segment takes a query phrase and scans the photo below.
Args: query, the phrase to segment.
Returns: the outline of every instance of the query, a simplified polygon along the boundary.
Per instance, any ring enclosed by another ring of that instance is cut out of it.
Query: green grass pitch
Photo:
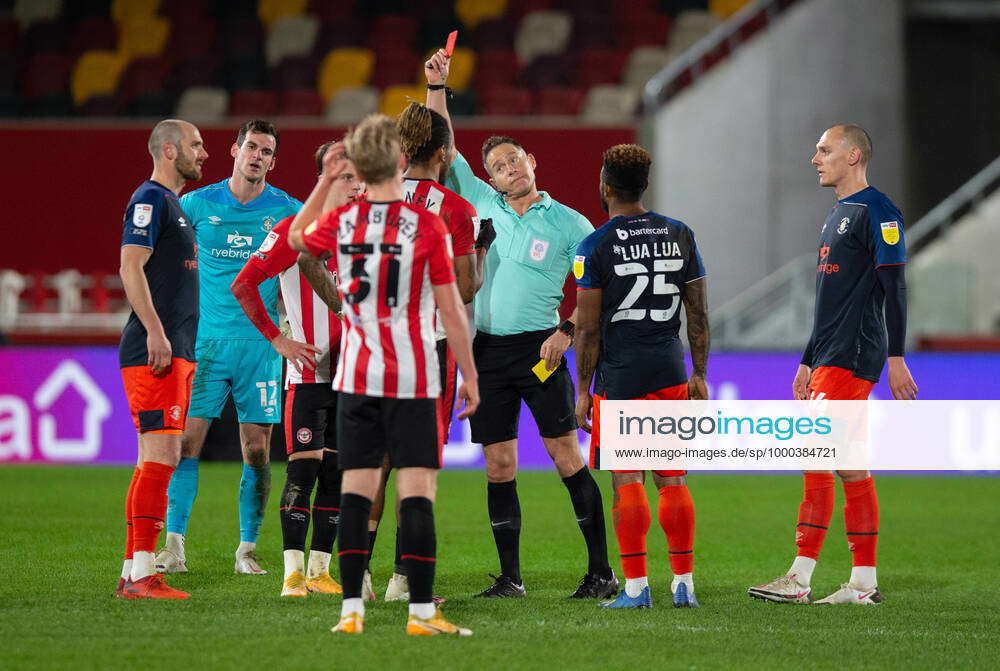
[[[818,607],[778,605],[749,600],[745,587],[777,577],[791,561],[800,476],[690,475],[697,513],[695,582],[702,609],[670,608],[665,540],[653,516],[649,545],[654,607],[648,611],[605,612],[593,603],[566,600],[584,571],[584,549],[565,489],[553,472],[525,472],[518,477],[523,512],[522,561],[528,597],[522,600],[481,601],[470,596],[488,585],[497,563],[486,514],[484,476],[480,472],[445,471],[441,475],[436,512],[439,554],[436,592],[447,597],[445,616],[476,631],[473,639],[405,637],[405,604],[370,603],[363,637],[345,637],[329,633],[339,614],[340,598],[315,594],[304,600],[280,599],[281,542],[276,503],[284,479],[282,466],[274,465],[274,489],[259,548],[268,576],[235,576],[231,557],[237,543],[237,464],[202,466],[200,489],[188,535],[189,573],[169,581],[193,594],[188,602],[125,601],[111,597],[120,567],[123,499],[131,471],[117,468],[0,467],[0,668],[288,669],[475,668],[797,668],[988,668],[996,665],[1000,648],[997,542],[1000,481],[990,478],[884,476],[877,479],[881,504],[880,585],[887,601],[878,607]],[[850,564],[839,503],[814,581],[814,596],[824,596],[848,578]],[[377,590],[384,591],[392,563],[393,519],[389,512],[372,562]],[[597,473],[604,495],[610,525],[610,476]],[[614,535],[608,530],[613,567],[619,572]]]

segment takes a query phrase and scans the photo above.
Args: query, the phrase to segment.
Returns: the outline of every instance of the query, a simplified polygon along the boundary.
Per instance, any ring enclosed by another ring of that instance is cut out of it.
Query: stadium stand
[[[335,125],[346,125],[354,122],[358,119],[377,110],[379,102],[379,95],[377,90],[372,87],[363,86],[359,87],[347,87],[339,89],[329,100],[325,114],[325,120],[329,123]]]

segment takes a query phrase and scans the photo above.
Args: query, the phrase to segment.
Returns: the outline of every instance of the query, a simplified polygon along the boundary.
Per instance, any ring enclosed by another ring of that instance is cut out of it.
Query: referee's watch
[[[570,337],[572,343],[575,325],[574,323],[568,320],[564,320],[558,327],[558,330]]]

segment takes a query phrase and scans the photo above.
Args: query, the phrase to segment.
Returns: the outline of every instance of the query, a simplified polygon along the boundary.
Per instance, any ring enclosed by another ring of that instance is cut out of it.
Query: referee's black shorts
[[[541,345],[555,329],[500,336],[479,332],[474,339],[473,351],[479,378],[480,406],[470,419],[473,442],[487,445],[514,439],[517,435],[521,399],[527,404],[538,426],[541,436],[548,438],[558,437],[577,428],[574,399],[574,386],[563,357],[556,370],[542,383],[531,369],[539,362]]]

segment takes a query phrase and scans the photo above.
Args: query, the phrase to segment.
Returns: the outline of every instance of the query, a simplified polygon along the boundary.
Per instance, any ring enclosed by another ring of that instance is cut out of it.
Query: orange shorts
[[[182,433],[185,427],[196,363],[174,357],[168,370],[155,376],[148,365],[124,367],[121,370],[126,396],[136,428],[139,433]]]
[[[853,371],[843,368],[828,366],[823,366],[815,369],[812,373],[809,385],[810,398],[823,398],[831,400],[867,400],[874,385],[871,381],[855,377]]]
[[[592,429],[590,449],[590,468],[597,468],[597,454],[599,447],[600,425],[600,402],[606,398],[602,395],[593,395]],[[635,400],[688,400],[688,386],[686,382],[681,384],[662,389],[642,396]],[[657,475],[663,477],[677,477],[685,475],[687,471],[679,470],[668,470],[660,471],[652,471]],[[614,470],[615,473],[631,473],[640,471],[626,470]]]

